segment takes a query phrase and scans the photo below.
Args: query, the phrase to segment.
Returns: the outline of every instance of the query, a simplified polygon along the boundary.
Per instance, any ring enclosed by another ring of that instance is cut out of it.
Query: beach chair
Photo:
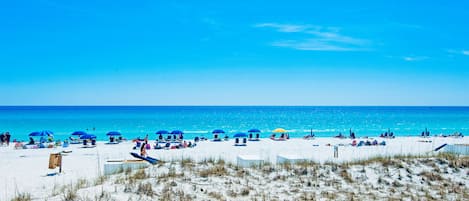
[[[386,144],[385,140],[384,142],[383,140],[380,144],[379,142],[379,145],[385,146]]]
[[[154,148],[157,149],[162,149],[162,147],[158,144],[160,143],[156,142]]]
[[[357,147],[364,146],[365,144],[365,142],[364,141],[360,141],[357,145]]]
[[[214,138],[213,141],[221,141],[221,140],[218,134],[214,134]]]

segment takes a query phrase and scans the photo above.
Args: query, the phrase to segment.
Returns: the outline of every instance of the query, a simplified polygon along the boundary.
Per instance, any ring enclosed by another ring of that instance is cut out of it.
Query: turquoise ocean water
[[[215,129],[223,129],[231,136],[237,132],[245,132],[251,128],[257,128],[263,131],[262,137],[267,137],[274,128],[281,127],[287,129],[292,137],[301,137],[310,133],[311,128],[316,136],[323,137],[333,136],[341,132],[347,135],[350,128],[359,136],[377,136],[389,128],[398,136],[417,136],[427,127],[433,134],[451,134],[457,131],[467,135],[469,128],[469,107],[313,107],[302,106],[296,107],[276,107],[248,106],[244,107],[228,106],[215,107],[195,106],[173,106],[138,107],[128,106],[106,107],[77,107],[73,106],[61,107],[40,107],[22,106],[6,107],[0,107],[0,132],[10,131],[13,139],[28,140],[28,134],[34,131],[47,130],[54,131],[56,139],[65,139],[72,131],[84,130],[96,135],[101,140],[107,139],[105,135],[108,131],[121,131],[126,138],[144,137],[148,133],[151,140],[156,138],[155,132],[159,130],[170,130],[179,129],[185,131],[185,139],[192,139],[196,136],[212,137],[210,132]]]

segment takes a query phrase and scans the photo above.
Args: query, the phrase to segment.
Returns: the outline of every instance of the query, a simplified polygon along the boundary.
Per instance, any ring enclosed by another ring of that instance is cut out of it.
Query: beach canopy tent
[[[155,133],[157,134],[169,134],[169,131],[165,130],[160,130]]]
[[[259,141],[261,131],[258,129],[254,129],[256,128],[252,129],[251,129],[248,131],[249,135],[249,140],[252,141]]]
[[[218,133],[218,134],[223,133],[224,133],[226,132],[220,129],[216,129],[212,131],[213,134]]]
[[[85,140],[90,140],[88,139],[92,140],[90,139],[96,139],[96,136],[91,134],[88,134],[80,136],[80,139]]]
[[[247,134],[240,132],[241,133],[237,133],[232,137],[237,138],[246,138],[247,136]]]
[[[112,132],[108,132],[107,135],[108,136],[119,136],[122,134],[120,132],[116,131],[110,131]]]
[[[88,134],[84,131],[76,131],[74,132],[70,135],[77,136],[85,135]]]
[[[216,129],[212,131],[213,137],[213,141],[221,141],[221,139],[219,135],[224,133],[226,132],[220,129]]]
[[[180,130],[172,130],[174,131],[170,131],[172,132],[168,134],[171,134],[167,138],[167,140],[171,140],[171,136],[172,134],[173,138],[172,140],[182,140],[183,138],[183,136],[184,132]],[[176,136],[177,134],[178,136],[178,137]]]
[[[91,134],[88,134],[80,136],[80,139],[84,141],[83,142],[84,147],[89,147],[87,143],[88,140],[91,140],[91,145],[94,147],[96,144],[96,136]]]
[[[122,139],[121,135],[123,135],[120,132],[116,131],[113,131],[109,132],[105,135],[109,136],[109,143],[106,144],[115,144],[119,143]],[[119,138],[117,142],[115,141],[115,137],[118,136],[119,136]]]
[[[245,133],[239,132],[241,133],[237,133],[233,136],[235,139],[235,146],[246,146],[247,139],[245,138],[247,138],[247,134]]]
[[[155,133],[155,134],[159,135],[158,139],[156,140],[163,140],[164,139],[162,135],[166,135],[171,133],[170,132],[166,130],[160,130]]]
[[[174,135],[175,134],[179,134],[180,135],[184,134],[183,131],[179,130],[174,130],[170,133]]]

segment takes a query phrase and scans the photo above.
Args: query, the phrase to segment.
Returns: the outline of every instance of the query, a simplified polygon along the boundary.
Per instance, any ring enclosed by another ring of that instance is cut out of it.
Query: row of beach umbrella
[[[42,130],[44,131],[39,131],[33,132],[28,135],[31,137],[53,137],[54,133],[52,131],[48,130]],[[71,134],[73,136],[77,136],[81,139],[95,139],[97,138],[96,135],[86,133],[85,131],[76,131]],[[116,131],[112,131],[105,134],[108,136],[120,136],[121,134],[120,132]]]
[[[39,131],[33,132],[28,135],[31,137],[47,137],[55,135],[52,131],[48,130],[42,130],[44,131]],[[81,140],[82,139],[95,139],[97,135],[89,134],[84,131],[76,131],[71,134],[73,136],[79,136]],[[179,135],[183,135],[184,133],[183,131],[179,130],[174,130],[170,132],[166,130],[160,130],[155,133],[158,134],[166,134]],[[117,131],[112,131],[105,134],[108,136],[121,136],[121,133]],[[282,128],[278,128],[272,131],[275,133],[284,133],[288,132],[284,129]],[[214,134],[224,134],[225,132],[224,130],[220,129],[216,129],[211,132]],[[253,128],[255,129],[252,129],[248,130],[248,133],[260,133],[262,132],[258,129]],[[236,133],[234,137],[243,137],[248,136],[244,133],[240,132],[241,133]]]

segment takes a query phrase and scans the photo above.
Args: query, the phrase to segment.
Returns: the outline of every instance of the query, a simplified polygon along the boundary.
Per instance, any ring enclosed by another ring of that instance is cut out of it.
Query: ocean
[[[326,137],[335,136],[340,132],[348,136],[349,129],[353,130],[357,136],[377,136],[389,129],[397,136],[418,136],[426,127],[432,134],[451,134],[455,132],[469,133],[469,107],[345,107],[313,106],[0,106],[0,132],[9,131],[12,135],[12,139],[27,140],[29,133],[42,130],[50,130],[54,132],[55,139],[66,139],[72,132],[82,130],[97,135],[99,140],[107,140],[106,133],[110,131],[119,131],[128,139],[143,137],[148,134],[150,139],[156,139],[156,130],[173,130],[178,129],[184,131],[186,139],[192,139],[196,136],[211,137],[211,131],[215,129],[223,129],[230,136],[238,132],[245,132],[252,128],[259,128],[262,132],[261,137],[268,137],[273,129],[280,127],[288,130],[292,138],[299,137],[309,134],[312,130],[317,137]]]

